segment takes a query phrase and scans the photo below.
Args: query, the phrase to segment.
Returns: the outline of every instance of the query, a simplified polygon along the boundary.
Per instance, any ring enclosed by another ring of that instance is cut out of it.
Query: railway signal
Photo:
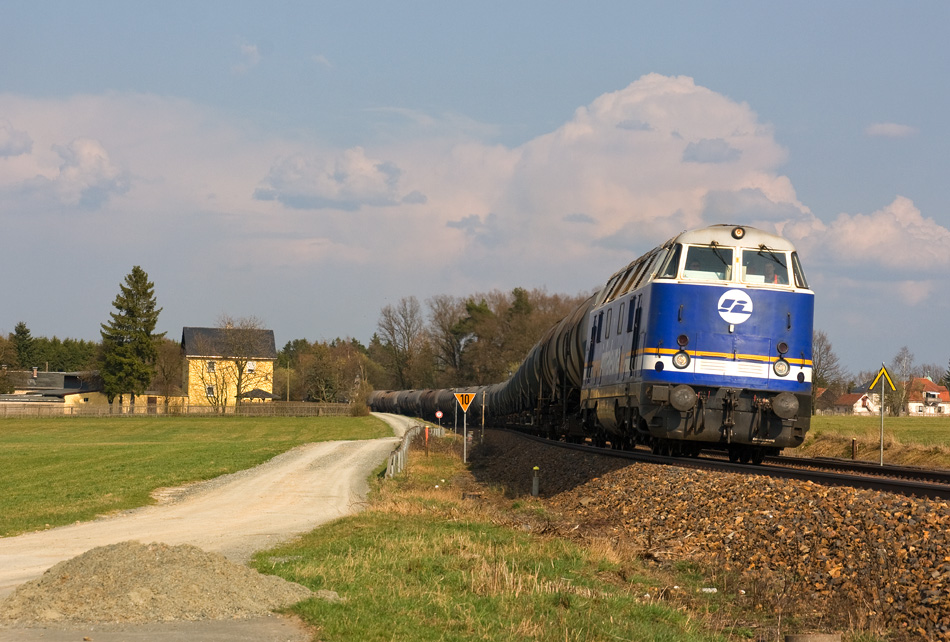
[[[467,463],[467,411],[475,397],[475,393],[455,393],[455,396],[463,412],[463,463]]]
[[[884,387],[885,381],[890,387],[892,391],[897,391],[884,365],[882,362],[882,367],[877,375],[868,388],[869,392],[873,392],[874,386],[880,381],[881,385],[880,402],[880,414],[881,418],[880,437],[880,465],[884,466],[884,397],[885,391]]]

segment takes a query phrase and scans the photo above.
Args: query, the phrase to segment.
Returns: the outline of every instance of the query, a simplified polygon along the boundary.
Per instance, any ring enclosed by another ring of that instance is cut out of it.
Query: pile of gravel
[[[40,578],[21,585],[0,606],[0,623],[12,625],[164,622],[176,620],[212,620],[246,618],[270,614],[273,610],[310,598],[313,594],[306,587],[235,564],[220,554],[210,553],[190,545],[171,546],[161,543],[143,544],[131,541],[96,548],[52,567]]]

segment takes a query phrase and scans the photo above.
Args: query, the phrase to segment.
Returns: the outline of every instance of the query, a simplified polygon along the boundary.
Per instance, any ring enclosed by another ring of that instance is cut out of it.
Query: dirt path
[[[166,493],[162,503],[97,520],[9,538],[0,538],[0,600],[10,593],[18,584],[36,578],[57,562],[72,558],[96,547],[129,540],[145,543],[190,544],[208,551],[221,553],[234,561],[245,563],[254,551],[270,547],[329,521],[356,511],[367,490],[366,478],[373,469],[383,462],[398,442],[394,437],[367,441],[313,443],[298,447],[255,468]],[[378,414],[401,437],[408,422],[405,418],[393,415]],[[11,630],[0,630],[0,639],[45,640],[83,638],[26,637],[21,630],[17,638],[9,637]],[[256,640],[287,640],[284,622],[274,632],[282,637],[267,637],[254,630]],[[147,633],[167,632],[155,625]],[[242,639],[214,636],[209,633],[206,639]],[[100,633],[95,639],[102,641],[107,639]],[[280,618],[265,618],[279,623]],[[127,634],[123,639],[137,639]],[[185,635],[180,639],[197,639]]]

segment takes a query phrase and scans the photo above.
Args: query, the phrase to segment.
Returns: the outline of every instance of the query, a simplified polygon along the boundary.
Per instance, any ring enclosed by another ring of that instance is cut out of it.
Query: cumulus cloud
[[[865,135],[872,137],[901,138],[909,137],[914,135],[918,132],[917,128],[911,126],[894,123],[875,123],[868,126],[865,130]]]
[[[946,270],[950,265],[950,231],[931,218],[925,217],[910,199],[899,195],[891,204],[870,214],[841,214],[833,221],[827,224],[817,219],[796,222],[786,228],[786,233],[809,251],[813,258],[827,264],[837,264],[848,269],[857,269],[880,278],[903,278],[908,272],[931,276],[934,270]]]
[[[28,154],[32,149],[33,141],[27,132],[15,129],[12,124],[4,120],[0,120],[0,158],[18,156],[24,154]]]
[[[279,160],[273,167],[261,186],[254,191],[254,198],[263,201],[278,201],[288,207],[296,209],[336,209],[354,212],[364,206],[394,206],[401,201],[398,191],[402,170],[393,162],[368,157],[362,148],[355,147],[330,158],[318,158],[299,155]],[[404,197],[416,203],[422,202],[424,196],[416,190]]]
[[[113,196],[125,194],[129,190],[130,182],[129,173],[115,165],[100,142],[92,139],[78,138],[64,145],[54,145],[53,150],[60,159],[58,168],[47,175],[39,175],[22,183],[17,189],[33,198],[53,201],[66,206],[76,206],[82,209],[97,209]]]

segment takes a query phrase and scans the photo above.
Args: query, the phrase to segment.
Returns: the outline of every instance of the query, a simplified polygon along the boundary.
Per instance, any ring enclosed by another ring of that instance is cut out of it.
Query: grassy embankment
[[[950,469],[950,417],[884,417],[884,463]],[[866,417],[852,416],[820,416],[812,418],[811,428],[802,447],[794,451],[785,451],[806,456],[823,456],[851,458],[853,438],[857,443],[857,459],[878,462],[880,457],[880,438],[881,420],[879,416]]]

